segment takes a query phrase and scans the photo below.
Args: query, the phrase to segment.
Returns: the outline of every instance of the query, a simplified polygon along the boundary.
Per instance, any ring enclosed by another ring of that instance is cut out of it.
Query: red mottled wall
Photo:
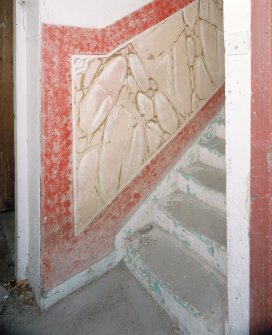
[[[192,2],[192,0],[156,0],[112,25],[100,30],[70,27],[43,25],[42,30],[42,136],[41,214],[41,224],[42,290],[48,291],[73,275],[85,269],[113,251],[115,237],[125,222],[126,218],[135,208],[161,178],[190,141],[198,134],[223,103],[224,97],[224,88],[220,89],[215,95],[201,110],[148,165],[146,165],[136,178],[120,192],[108,207],[78,236],[74,236],[73,215],[72,150],[72,109],[71,86],[71,56],[77,54],[106,54],[138,34],[163,20]]]
[[[251,252],[250,256],[251,262],[251,334],[272,334],[272,2],[269,0],[252,0],[252,79],[251,146],[251,223],[250,246]]]

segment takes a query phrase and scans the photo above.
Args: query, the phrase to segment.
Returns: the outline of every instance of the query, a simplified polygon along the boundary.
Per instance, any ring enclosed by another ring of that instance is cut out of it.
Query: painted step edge
[[[197,309],[185,302],[184,302],[173,292],[158,278],[156,276],[142,260],[139,254],[137,254],[126,242],[123,258],[128,268],[140,283],[146,288],[148,292],[153,298],[169,315],[177,323],[181,330],[183,335],[193,335],[197,334],[202,335],[210,335],[215,334],[208,324],[207,319],[203,317]]]
[[[217,124],[215,130],[215,132],[217,137],[222,139],[225,140],[225,125],[223,124]]]
[[[123,249],[124,241],[127,237],[131,235],[136,231],[141,229],[145,226],[152,221],[152,206],[157,200],[162,198],[174,192],[178,189],[177,180],[180,169],[189,166],[194,163],[198,162],[198,144],[195,140],[190,147],[183,153],[179,160],[160,182],[155,186],[153,190],[146,199],[141,205],[129,219],[124,227],[120,231],[117,236],[115,240],[115,247],[119,254],[121,254]]]
[[[228,275],[227,274],[227,252],[225,247],[200,234],[198,234],[194,231],[190,230],[186,227],[179,221],[172,217],[170,213],[164,208],[158,204],[153,204],[153,219],[156,224],[175,238],[182,246],[187,248],[191,250],[195,253],[210,265],[215,274],[217,274],[217,271],[224,276]]]
[[[202,142],[200,140],[199,145],[199,161],[202,163],[219,169],[226,170],[226,160],[225,155],[221,154],[217,149],[211,147],[210,148],[208,143]]]
[[[217,115],[213,117],[202,131],[182,153],[179,159],[162,179],[153,189],[145,201],[128,220],[126,225],[120,230],[115,240],[115,247],[121,255],[123,246],[124,240],[128,235],[145,226],[151,220],[149,207],[157,200],[168,195],[178,189],[177,181],[180,169],[185,168],[198,161],[199,155],[199,142],[204,141],[216,136],[215,127],[222,118],[222,113],[224,113],[224,107],[220,107],[220,109],[217,113]]]
[[[223,106],[219,112],[212,121],[211,123],[214,128],[214,134],[215,136],[220,138],[224,140],[225,140],[225,106]]]
[[[180,169],[185,168],[197,162],[199,157],[199,142],[202,141],[207,140],[215,136],[216,126],[221,118],[224,107],[220,107],[220,109],[217,113],[217,115],[213,117],[202,131],[182,153],[179,159],[162,179],[153,189],[145,201],[128,220],[124,227],[120,231],[117,236],[114,243],[119,256],[122,257],[125,239],[136,231],[143,228],[147,223],[152,221],[152,217],[151,208],[156,201],[168,195],[178,189],[177,181]]]
[[[218,192],[211,188],[205,186],[195,179],[193,177],[189,178],[183,174],[183,170],[180,170],[178,175],[177,182],[178,188],[183,192],[188,195],[196,198],[202,201],[212,207],[214,207],[222,211],[224,215],[226,211],[226,198],[225,194]]]

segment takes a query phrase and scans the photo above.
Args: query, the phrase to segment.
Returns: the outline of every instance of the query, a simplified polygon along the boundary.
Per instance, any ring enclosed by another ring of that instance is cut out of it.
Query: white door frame
[[[251,120],[251,45],[250,41],[251,21],[251,0],[224,0],[224,29],[226,54],[225,61],[226,115],[226,150],[227,172],[227,190],[226,194],[227,210],[228,267],[228,292],[229,322],[226,333],[235,335],[242,334],[249,334],[250,306],[250,241],[249,237],[250,221],[250,160],[251,140],[250,136]]]
[[[16,279],[22,279],[27,278],[37,298],[39,297],[40,279],[40,136],[40,52],[40,0],[13,0],[14,6],[14,98],[15,120],[15,193],[16,233],[15,239],[16,251]]]
[[[13,0],[14,24],[14,106],[14,111],[15,117],[14,121],[15,137],[15,227],[15,261],[16,259],[15,270],[17,279],[26,279],[26,270],[28,262],[29,223],[28,208],[29,208],[28,199],[28,138],[27,107],[27,43],[26,20],[26,9],[24,5],[20,5],[19,1]]]

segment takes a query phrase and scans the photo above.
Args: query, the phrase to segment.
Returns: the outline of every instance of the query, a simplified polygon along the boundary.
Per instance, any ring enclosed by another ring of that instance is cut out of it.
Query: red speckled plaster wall
[[[160,179],[187,145],[202,129],[223,103],[224,99],[224,88],[220,89],[215,95],[186,126],[140,173],[84,231],[79,236],[74,236],[73,219],[72,156],[72,111],[71,88],[71,56],[75,54],[106,54],[131,38],[163,20],[192,2],[191,0],[156,0],[112,25],[99,30],[47,25],[42,25],[42,165],[41,188],[41,227],[42,287],[44,291],[48,291],[73,275],[85,269],[114,250],[114,238],[125,222],[125,219],[145,197],[151,189]]]
[[[250,235],[251,261],[251,334],[272,334],[272,2],[269,0],[252,0],[252,79],[251,146],[251,233]]]

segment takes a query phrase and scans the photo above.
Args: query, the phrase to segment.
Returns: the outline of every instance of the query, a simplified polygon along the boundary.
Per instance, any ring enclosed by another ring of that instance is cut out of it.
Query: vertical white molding
[[[28,0],[22,1],[14,0],[14,89],[15,123],[15,149],[16,199],[15,203],[16,221],[16,279],[22,279],[27,278],[37,298],[39,297],[40,279],[40,91],[40,0]]]
[[[15,235],[16,264],[15,266],[17,279],[25,279],[26,275],[26,270],[28,262],[29,222],[28,209],[29,205],[28,200],[28,144],[27,99],[27,43],[26,20],[26,14],[25,5],[21,5],[19,1],[14,0],[14,95],[15,131],[15,216],[16,224]]]
[[[27,112],[28,134],[28,199],[29,221],[28,223],[29,229],[28,266],[27,271],[27,277],[34,292],[37,299],[39,298],[40,292],[40,216],[40,173],[41,169],[40,146],[40,141],[41,137],[40,128],[41,103],[40,96],[40,52],[41,48],[40,35],[40,0],[27,0],[25,5],[27,12],[27,21],[26,25],[27,29]]]
[[[228,285],[229,315],[228,334],[249,334],[250,290],[250,254],[249,249],[250,207],[250,133],[251,111],[251,55],[250,34],[251,12],[251,0],[225,0],[224,5],[226,64],[226,144],[227,170],[227,224],[228,246]]]

